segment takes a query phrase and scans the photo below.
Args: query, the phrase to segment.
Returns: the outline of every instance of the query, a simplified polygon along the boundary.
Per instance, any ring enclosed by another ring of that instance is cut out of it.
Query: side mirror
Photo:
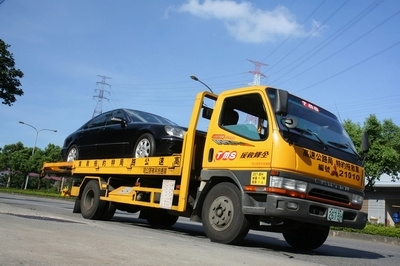
[[[121,127],[125,128],[126,126],[126,121],[124,119],[117,117],[112,117],[111,120],[113,123],[118,123],[122,126]]]
[[[202,117],[206,119],[210,120],[213,112],[213,109],[209,108],[210,107],[203,106]]]
[[[367,153],[369,150],[370,146],[368,133],[367,132],[363,132],[362,139],[362,148],[363,152]]]
[[[288,107],[288,100],[289,94],[287,91],[278,89],[276,90],[275,105],[275,109],[274,111],[276,115],[285,116],[287,115]]]

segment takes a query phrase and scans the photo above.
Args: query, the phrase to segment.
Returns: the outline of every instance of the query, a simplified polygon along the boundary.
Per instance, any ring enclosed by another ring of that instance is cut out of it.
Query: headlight
[[[353,194],[352,197],[352,204],[360,205],[361,206],[363,202],[363,196],[355,194]]]
[[[175,127],[171,126],[167,126],[169,125],[165,126],[165,130],[168,135],[181,138],[183,139],[184,135],[186,132],[186,131],[180,128]]]
[[[307,189],[307,184],[306,182],[292,179],[285,178],[277,176],[271,176],[270,179],[270,187],[286,189],[287,190],[291,190],[299,192],[305,193]]]

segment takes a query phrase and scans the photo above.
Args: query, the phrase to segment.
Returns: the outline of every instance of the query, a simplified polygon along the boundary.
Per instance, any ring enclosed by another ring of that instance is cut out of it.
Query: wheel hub
[[[216,198],[213,203],[210,210],[210,214],[209,218],[213,227],[218,230],[223,230],[227,227],[229,226],[232,221],[233,213],[233,205],[231,201],[226,197],[223,196]]]

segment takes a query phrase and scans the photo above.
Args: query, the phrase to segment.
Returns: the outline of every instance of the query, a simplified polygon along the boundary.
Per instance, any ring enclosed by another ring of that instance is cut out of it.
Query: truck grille
[[[349,202],[349,198],[345,195],[340,194],[320,189],[315,189],[314,187],[309,193],[309,195],[315,197],[327,200],[348,204]]]

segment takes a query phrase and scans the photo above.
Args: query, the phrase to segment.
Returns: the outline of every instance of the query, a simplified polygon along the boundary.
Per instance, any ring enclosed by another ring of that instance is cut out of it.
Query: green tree
[[[36,148],[34,154],[32,155],[32,148],[27,148],[20,142],[15,144],[5,145],[0,151],[0,170],[10,170],[10,173],[6,176],[2,177],[1,183],[7,184],[11,187],[18,188],[23,188],[27,176],[29,172],[41,173],[43,162],[53,162],[62,160],[60,155],[61,147],[51,144],[50,144],[43,150]],[[40,188],[42,178],[31,178],[28,184],[30,188]],[[50,181],[46,181],[46,186],[48,186]],[[10,183],[8,184],[9,179]]]
[[[32,152],[32,150],[23,146],[21,142],[15,144],[5,145],[0,154],[0,170],[8,170],[10,171],[8,175],[4,177],[4,181],[9,187],[13,187],[17,188],[22,186],[25,177],[27,172],[27,162]]]
[[[2,102],[3,104],[11,106],[16,100],[15,96],[22,96],[24,91],[20,88],[21,84],[19,79],[23,77],[23,73],[20,69],[16,69],[13,54],[8,51],[9,45],[5,43],[1,38],[0,41],[0,96],[3,100]]]
[[[344,126],[347,132],[348,132],[359,152],[363,156],[367,156],[365,167],[367,183],[366,186],[370,188],[375,184],[376,180],[380,180],[380,177],[384,174],[389,175],[393,181],[400,180],[399,174],[400,172],[400,127],[396,126],[390,119],[386,119],[381,123],[375,115],[370,115],[364,123],[363,127],[358,124],[353,123],[351,120],[344,120]],[[368,133],[370,144],[370,149],[367,155],[363,154],[361,146],[362,132]]]

